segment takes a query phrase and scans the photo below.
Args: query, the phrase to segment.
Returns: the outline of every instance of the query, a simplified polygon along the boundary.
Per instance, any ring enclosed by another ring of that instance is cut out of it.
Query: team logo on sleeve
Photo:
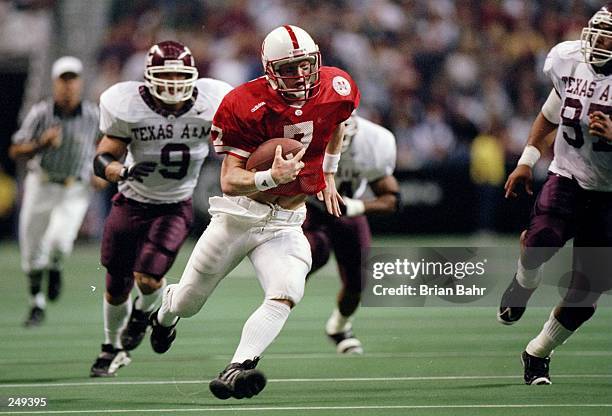
[[[348,96],[351,92],[351,86],[348,80],[345,78],[341,76],[335,76],[332,81],[332,84],[333,88],[339,95],[344,96]]]

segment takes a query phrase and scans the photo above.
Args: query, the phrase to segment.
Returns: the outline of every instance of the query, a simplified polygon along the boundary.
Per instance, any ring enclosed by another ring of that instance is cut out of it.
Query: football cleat
[[[522,287],[516,279],[516,274],[515,274],[510,284],[502,296],[497,314],[497,321],[505,325],[511,325],[521,319],[526,309],[527,302],[535,290]]]
[[[254,360],[247,360],[242,363],[231,363],[213,380],[209,384],[210,390],[215,397],[224,400],[233,397],[237,399],[250,398],[262,391],[266,384],[266,376],[260,371],[255,369],[260,357],[255,357]]]
[[[102,351],[98,356],[91,368],[90,373],[90,377],[110,377],[115,376],[118,369],[129,364],[131,360],[128,352],[122,349],[119,349],[110,344],[102,344]]]
[[[526,385],[550,385],[551,383],[549,372],[550,357],[542,358],[530,355],[525,351],[522,352],[521,359],[524,369],[524,380]]]
[[[179,320],[169,327],[162,326],[158,321],[157,316],[159,309],[150,314],[149,323],[152,329],[150,337],[150,341],[152,348],[156,353],[163,354],[170,348],[176,336],[176,331],[175,327]]]
[[[26,327],[30,327],[37,326],[41,325],[44,320],[45,316],[45,313],[44,309],[35,306],[31,308],[28,318],[24,321],[24,326]]]
[[[47,294],[50,301],[55,301],[59,296],[61,292],[62,284],[62,278],[61,271],[53,269],[50,269],[48,276],[48,290]]]
[[[334,334],[326,334],[336,345],[336,349],[338,353],[343,354],[357,354],[355,355],[363,354],[363,348],[361,343],[353,334],[352,329],[342,332]]]
[[[139,346],[145,336],[147,328],[149,324],[149,318],[148,313],[135,308],[137,297],[134,302],[131,314],[127,324],[121,334],[121,342],[125,350],[130,351]]]

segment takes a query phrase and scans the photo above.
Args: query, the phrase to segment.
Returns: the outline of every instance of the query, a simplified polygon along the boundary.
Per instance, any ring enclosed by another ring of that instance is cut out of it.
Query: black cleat
[[[110,377],[115,376],[118,369],[129,364],[131,361],[129,353],[122,349],[118,349],[110,344],[102,344],[102,351],[97,358],[90,370],[90,377]]]
[[[176,336],[176,332],[175,328],[178,321],[169,327],[162,326],[157,319],[159,309],[149,315],[149,323],[152,329],[150,337],[150,341],[152,348],[156,353],[163,354],[170,348]]]
[[[497,314],[497,321],[505,325],[511,325],[521,319],[526,309],[527,302],[536,289],[528,289],[521,286],[516,279],[516,274],[515,274],[510,284],[502,296],[499,308]]]
[[[550,357],[542,358],[533,356],[524,351],[522,352],[521,359],[524,369],[524,380],[526,385],[550,385],[551,383],[549,372]]]
[[[24,327],[29,327],[40,326],[44,320],[45,316],[45,312],[44,309],[35,306],[31,308],[28,318],[24,322]]]
[[[357,354],[355,355],[363,354],[363,348],[361,343],[354,335],[352,329],[342,332],[334,334],[326,334],[336,345],[336,349],[338,353],[343,354]]]
[[[133,350],[140,345],[145,336],[147,328],[149,324],[149,313],[136,309],[136,298],[133,305],[132,311],[127,324],[121,334],[121,342],[125,350],[129,351]]]
[[[209,383],[210,390],[216,398],[224,400],[233,397],[237,399],[250,398],[262,391],[266,384],[266,376],[260,371],[255,369],[260,357],[255,357],[255,360],[247,360],[242,363],[231,363],[220,373],[218,377]]]
[[[61,292],[62,284],[62,280],[61,271],[51,269],[53,270],[49,270],[48,281],[48,290],[47,294],[50,301],[55,301],[59,296]]]

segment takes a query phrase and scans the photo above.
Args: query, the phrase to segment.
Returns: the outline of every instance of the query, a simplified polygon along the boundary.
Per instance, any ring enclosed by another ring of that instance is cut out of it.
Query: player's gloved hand
[[[120,178],[123,180],[135,180],[142,183],[143,179],[142,178],[146,177],[155,170],[157,163],[155,162],[139,162],[123,168],[120,174]]]
[[[358,199],[348,198],[350,197],[343,196],[344,205],[340,206],[342,214],[348,217],[353,217],[365,214],[365,205],[363,201]]]

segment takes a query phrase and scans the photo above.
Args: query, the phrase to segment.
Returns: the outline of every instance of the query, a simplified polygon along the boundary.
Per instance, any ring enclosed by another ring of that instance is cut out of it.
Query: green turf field
[[[361,308],[353,328],[364,344],[365,356],[339,357],[323,334],[323,327],[333,305],[338,282],[333,266],[326,267],[308,284],[305,297],[259,365],[270,381],[261,395],[249,400],[218,401],[209,393],[207,383],[227,364],[237,344],[243,322],[261,301],[261,291],[248,263],[242,265],[224,281],[198,316],[180,322],[177,341],[166,355],[155,355],[148,345],[148,339],[132,354],[133,362],[112,379],[92,379],[87,376],[103,339],[102,316],[103,270],[98,264],[98,245],[79,245],[66,265],[66,288],[59,302],[48,307],[46,323],[41,328],[25,329],[21,325],[27,310],[26,281],[21,272],[16,244],[0,244],[0,331],[0,414],[103,414],[169,415],[180,414],[296,415],[612,415],[612,309],[603,307],[581,331],[553,355],[552,367],[553,386],[523,386],[519,355],[527,342],[539,331],[550,310],[533,307],[519,324],[508,328],[495,322],[495,308]],[[48,404],[46,408],[7,408],[8,397],[45,397]],[[404,240],[380,240],[376,244],[457,244],[460,239]],[[171,281],[178,280],[192,244],[187,245],[169,275]],[[499,244],[513,244],[515,240],[500,240]]]

